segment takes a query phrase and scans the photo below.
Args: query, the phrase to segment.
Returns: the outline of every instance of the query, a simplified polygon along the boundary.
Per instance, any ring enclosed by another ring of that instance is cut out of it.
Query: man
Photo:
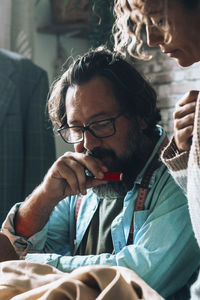
[[[0,142],[0,197],[1,201],[0,206],[0,228],[8,212],[15,203],[25,199],[40,182],[55,159],[55,147],[54,138],[51,126],[45,113],[47,95],[49,90],[48,78],[46,72],[34,64],[29,60],[16,53],[4,49],[0,49]]]
[[[194,238],[188,213],[186,198],[171,177],[166,168],[159,159],[159,154],[165,142],[165,134],[160,126],[156,125],[161,118],[156,106],[156,94],[151,87],[133,67],[121,57],[104,49],[96,49],[77,59],[55,84],[52,90],[49,101],[49,114],[54,125],[65,141],[74,144],[75,152],[67,152],[55,162],[46,175],[43,181],[24,202],[13,207],[4,223],[3,232],[8,236],[19,255],[26,255],[26,260],[49,264],[65,272],[70,272],[80,266],[99,264],[103,265],[128,267],[134,271],[163,296],[169,299],[179,295],[181,300],[189,297],[186,287],[199,265],[199,249]],[[104,176],[108,172],[119,172],[123,174],[122,181],[106,181]]]

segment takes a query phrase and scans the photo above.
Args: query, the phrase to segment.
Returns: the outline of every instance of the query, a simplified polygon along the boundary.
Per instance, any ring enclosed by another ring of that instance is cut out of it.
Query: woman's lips
[[[176,53],[178,52],[176,51],[172,51],[174,52],[170,52],[166,54],[170,57],[177,57]]]
[[[179,50],[175,49],[177,50],[162,50],[162,52],[166,54],[170,57],[176,57],[177,55],[177,51]]]

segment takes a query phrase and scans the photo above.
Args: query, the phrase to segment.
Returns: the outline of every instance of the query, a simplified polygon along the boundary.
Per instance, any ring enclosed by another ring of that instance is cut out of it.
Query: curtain
[[[33,16],[34,6],[35,0],[0,0],[0,24],[1,28],[0,33],[0,47],[6,49],[14,51],[23,55],[28,58],[33,59],[33,43],[34,23]]]
[[[0,34],[0,48],[10,49],[10,41],[11,23],[11,0],[1,0],[0,5],[0,29],[1,27]]]

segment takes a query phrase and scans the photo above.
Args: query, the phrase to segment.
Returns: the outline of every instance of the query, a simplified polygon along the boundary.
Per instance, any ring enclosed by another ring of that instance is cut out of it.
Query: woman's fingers
[[[180,152],[181,151],[186,151],[190,149],[191,141],[191,140],[193,133],[194,115],[196,114],[192,113],[190,114],[183,117],[184,118],[176,119],[174,121],[174,136],[176,144]]]
[[[176,144],[180,152],[184,151],[188,151],[190,149],[192,137],[193,131],[193,124],[192,126],[188,126],[179,130],[176,131],[174,136]]]
[[[184,94],[182,98],[177,102],[177,106],[184,106],[184,105],[192,102],[197,100],[199,92],[198,90],[192,90],[188,92],[189,93]]]
[[[173,115],[174,121],[174,136],[176,144],[180,152],[181,151],[186,151],[190,149],[193,132],[194,120],[195,115],[196,103],[199,93],[199,91],[193,90],[183,96],[179,101],[176,106],[176,109]]]
[[[173,115],[174,120],[183,118],[188,115],[195,112],[196,105],[196,101],[191,101],[193,102],[188,103],[183,106],[177,106]]]
[[[176,131],[179,130],[183,129],[189,126],[193,126],[194,122],[194,119],[195,113],[191,113],[179,119],[174,119],[174,128]]]

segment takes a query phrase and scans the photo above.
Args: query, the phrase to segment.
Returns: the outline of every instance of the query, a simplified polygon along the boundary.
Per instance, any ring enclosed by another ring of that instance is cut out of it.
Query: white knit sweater
[[[162,160],[167,166],[170,172],[174,178],[176,182],[180,185],[185,192],[187,196],[188,200],[188,205],[192,224],[195,236],[200,248],[200,94],[197,101],[195,116],[193,136],[190,152],[179,153],[175,144],[174,138],[164,150],[162,154]],[[200,299],[200,274],[198,279],[191,289],[191,299],[194,300]]]

